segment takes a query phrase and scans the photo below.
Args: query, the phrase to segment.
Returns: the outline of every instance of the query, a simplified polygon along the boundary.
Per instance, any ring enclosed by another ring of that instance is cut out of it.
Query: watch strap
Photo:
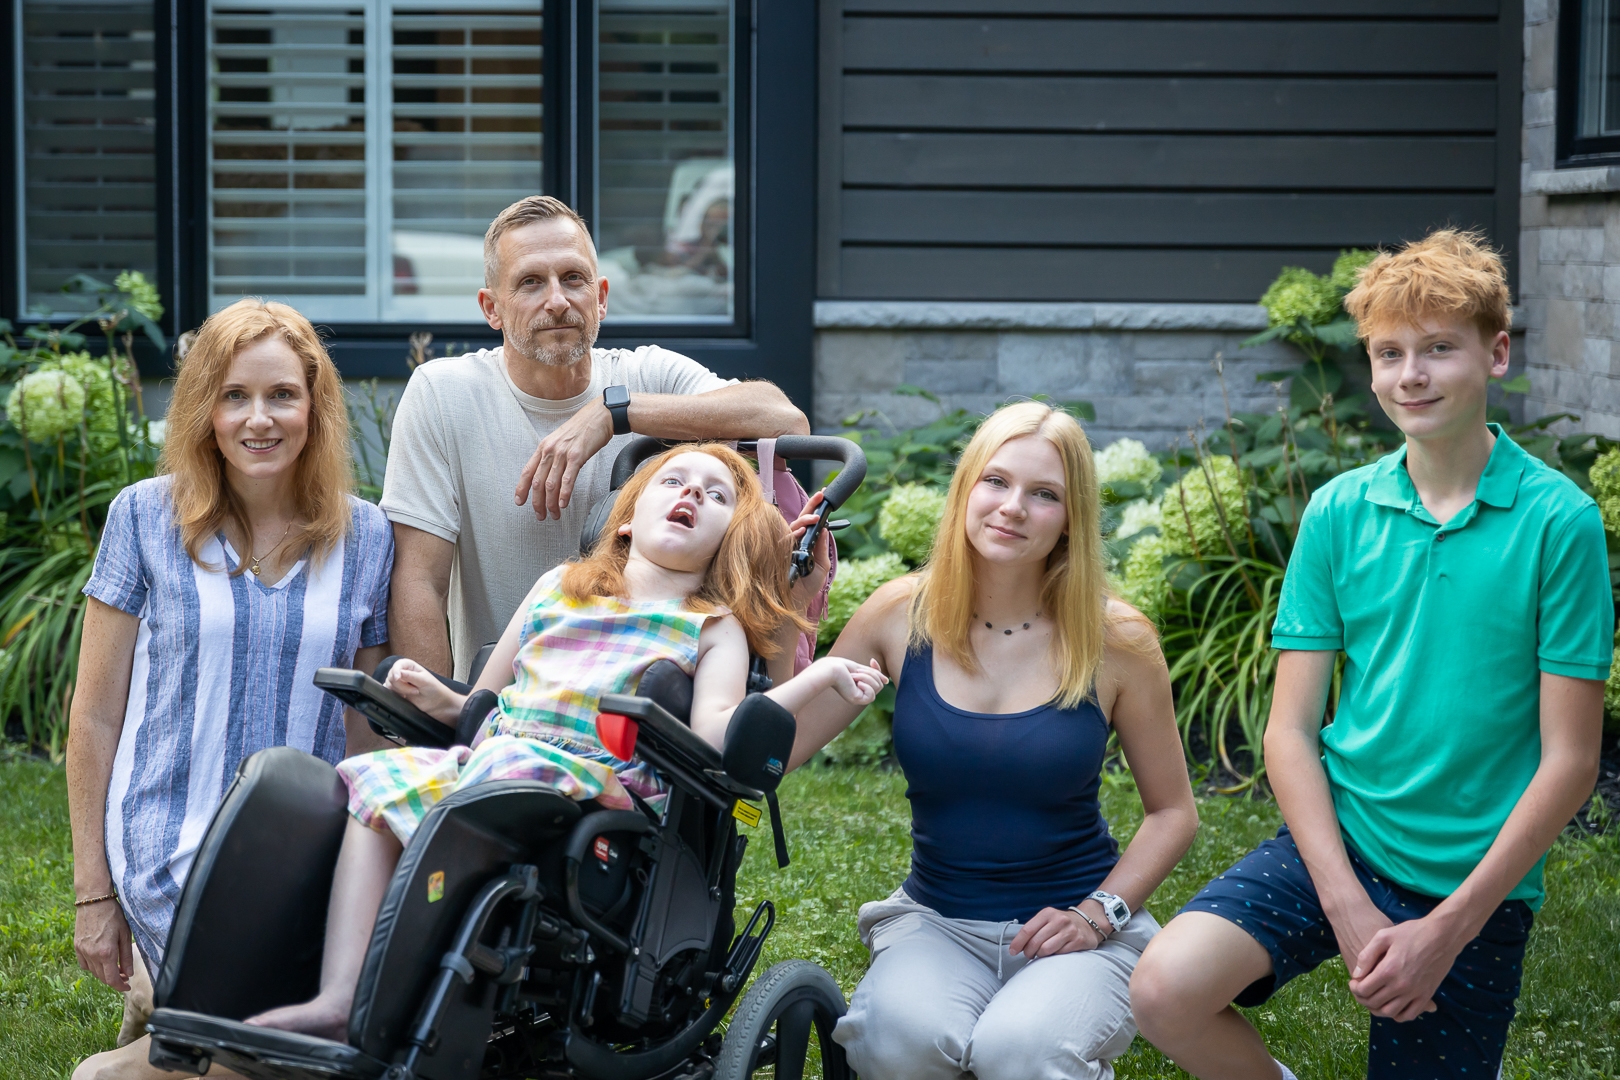
[[[1129,905],[1121,898],[1116,895],[1097,889],[1086,898],[1095,900],[1100,904],[1114,931],[1117,932],[1126,926],[1132,915]]]
[[[612,420],[612,429],[615,436],[632,434],[628,416],[629,398],[627,387],[621,384],[608,387],[604,390],[603,397],[604,404],[610,413]]]

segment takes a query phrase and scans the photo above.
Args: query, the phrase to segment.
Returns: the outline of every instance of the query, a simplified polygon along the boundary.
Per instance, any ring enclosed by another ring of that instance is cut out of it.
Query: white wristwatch
[[[1132,917],[1132,912],[1124,900],[1116,895],[1099,890],[1090,894],[1087,899],[1098,901],[1115,933],[1123,929]]]

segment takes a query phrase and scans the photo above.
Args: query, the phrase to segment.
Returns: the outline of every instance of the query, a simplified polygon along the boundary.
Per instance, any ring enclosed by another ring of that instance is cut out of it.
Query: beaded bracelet
[[[75,901],[73,906],[76,908],[82,907],[110,900],[116,901],[118,897],[115,891],[107,894]]]

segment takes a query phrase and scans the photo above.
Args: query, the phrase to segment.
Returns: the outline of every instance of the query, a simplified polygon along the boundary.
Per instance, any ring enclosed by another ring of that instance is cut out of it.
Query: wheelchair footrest
[[[152,1036],[151,1062],[161,1068],[195,1073],[206,1067],[205,1061],[258,1080],[379,1080],[388,1069],[388,1065],[347,1044],[310,1036],[249,1025],[236,1021],[176,1009],[158,1009],[150,1016],[148,1029]]]

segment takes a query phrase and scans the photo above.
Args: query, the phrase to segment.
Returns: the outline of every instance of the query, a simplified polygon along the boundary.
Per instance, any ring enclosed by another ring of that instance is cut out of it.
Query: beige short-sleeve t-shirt
[[[448,612],[456,678],[465,678],[477,649],[498,637],[539,576],[577,554],[582,530],[590,509],[607,494],[613,460],[633,436],[617,436],[580,469],[569,505],[558,520],[538,521],[530,505],[516,505],[514,495],[520,473],[540,441],[612,385],[626,385],[630,393],[691,394],[707,392],[731,384],[689,357],[652,345],[634,349],[593,349],[591,385],[579,395],[565,400],[540,399],[521,392],[510,379],[500,347],[431,361],[415,369],[401,398],[394,422],[381,506],[390,521],[423,530],[455,544]]]

